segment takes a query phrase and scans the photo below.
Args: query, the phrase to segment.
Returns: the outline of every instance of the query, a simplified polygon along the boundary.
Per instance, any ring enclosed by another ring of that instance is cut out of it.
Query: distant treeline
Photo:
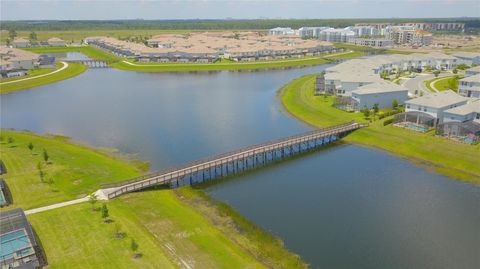
[[[158,30],[162,29],[169,30],[194,30],[253,29],[257,30],[268,29],[280,26],[296,28],[304,26],[319,26],[344,27],[358,23],[382,23],[386,22],[391,23],[418,22],[461,22],[466,24],[466,28],[480,28],[480,18],[439,18],[437,19],[266,19],[244,20],[108,20],[54,21],[2,21],[0,24],[0,30],[33,31],[46,31],[91,30],[124,30],[147,29]]]

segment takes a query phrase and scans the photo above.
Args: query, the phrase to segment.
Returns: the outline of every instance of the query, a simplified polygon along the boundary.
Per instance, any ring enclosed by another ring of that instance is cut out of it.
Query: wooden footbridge
[[[65,60],[68,62],[80,63],[85,65],[89,67],[90,68],[109,68],[111,63],[118,62],[118,61],[97,60],[90,59],[86,59],[84,60]]]
[[[171,169],[161,171],[124,181],[107,184],[102,185],[102,189],[96,192],[97,199],[110,199],[123,194],[148,188],[157,185],[170,185],[170,187],[176,187],[184,185],[189,185],[231,175],[264,165],[308,151],[315,149],[335,141],[339,139],[350,132],[365,126],[354,122],[347,123],[323,129],[319,129],[302,134],[260,144],[201,160]]]

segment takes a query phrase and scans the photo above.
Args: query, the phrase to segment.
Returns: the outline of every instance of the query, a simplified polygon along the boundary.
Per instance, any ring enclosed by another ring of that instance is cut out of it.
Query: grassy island
[[[307,268],[300,257],[288,251],[280,240],[248,221],[227,205],[213,200],[203,190],[185,187],[178,189],[159,188],[125,195],[110,201],[98,201],[93,204],[87,202],[27,215],[46,254],[49,268],[258,268]],[[129,161],[122,157],[71,143],[67,138],[59,136],[40,136],[32,133],[2,130],[1,155],[8,171],[4,178],[12,192],[14,204],[2,210],[20,207],[27,209],[80,197],[95,191],[100,183],[124,179],[141,174],[145,167],[142,163]],[[109,223],[103,222],[100,207],[107,206]],[[135,258],[131,246],[132,239],[137,243],[139,256]],[[44,180],[40,180],[38,162],[45,173]],[[44,157],[44,148],[47,152],[48,162]]]
[[[480,166],[477,162],[480,158],[480,144],[474,145],[463,144],[435,136],[433,132],[428,132],[424,134],[405,129],[395,127],[391,125],[382,126],[385,119],[372,122],[369,127],[356,131],[343,139],[349,142],[382,149],[409,160],[432,168],[438,172],[465,181],[480,183]],[[296,79],[281,88],[278,92],[282,102],[287,111],[299,119],[315,127],[325,127],[353,120],[360,122],[366,122],[361,113],[349,113],[332,107],[333,97],[314,96],[314,85],[315,75],[307,75]]]

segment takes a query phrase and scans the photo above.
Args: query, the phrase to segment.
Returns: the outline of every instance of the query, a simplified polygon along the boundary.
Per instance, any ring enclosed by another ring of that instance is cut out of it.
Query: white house
[[[468,97],[480,98],[480,74],[475,74],[477,75],[469,76],[459,80],[459,84],[458,89],[459,94],[463,96]]]
[[[444,116],[443,121],[444,123],[449,122],[459,122],[474,121],[478,121],[480,124],[480,99],[476,99],[476,100],[470,102],[464,105],[449,109],[444,112]]]
[[[428,114],[436,119],[436,123],[443,123],[443,115],[444,111],[466,104],[468,100],[468,98],[459,95],[451,90],[446,90],[448,91],[437,92],[413,99],[409,100],[404,103],[406,104],[405,111],[408,112],[422,112]]]
[[[383,82],[376,82],[358,88],[351,93],[351,97],[358,103],[358,108],[360,109],[365,107],[372,108],[376,104],[378,104],[379,108],[384,108],[391,107],[393,100],[397,100],[398,104],[404,104],[408,99],[408,89],[399,85],[393,83]]]

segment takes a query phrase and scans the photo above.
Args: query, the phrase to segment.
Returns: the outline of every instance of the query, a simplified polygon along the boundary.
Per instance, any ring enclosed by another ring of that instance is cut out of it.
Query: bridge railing
[[[308,132],[274,140],[246,147],[236,150],[202,159],[179,166],[171,168],[161,170],[151,173],[136,177],[126,180],[110,183],[102,184],[101,187],[103,189],[119,187],[138,182],[151,178],[156,177],[173,172],[213,161],[225,158],[231,156],[236,155],[243,152],[247,152],[255,149],[286,142],[309,136],[318,134],[322,134],[332,130],[336,130],[355,124],[359,125],[357,128],[362,126],[352,121],[349,122],[330,127],[319,129],[313,130]]]

